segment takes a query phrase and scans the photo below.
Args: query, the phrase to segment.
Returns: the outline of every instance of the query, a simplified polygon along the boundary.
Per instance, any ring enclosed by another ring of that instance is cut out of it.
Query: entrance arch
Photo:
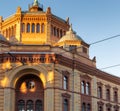
[[[19,78],[19,80],[17,80],[15,87],[16,91],[15,89],[15,110],[18,111],[44,111],[44,89],[43,84],[39,77],[33,74],[26,74]]]

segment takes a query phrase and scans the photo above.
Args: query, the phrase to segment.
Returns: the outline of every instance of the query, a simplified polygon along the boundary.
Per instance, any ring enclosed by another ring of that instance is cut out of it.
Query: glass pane
[[[35,31],[35,24],[32,24],[32,33],[36,32]]]
[[[41,100],[37,100],[36,103],[35,107],[35,111],[42,111],[42,101]]]
[[[25,102],[22,100],[21,99],[18,103],[18,111],[25,111]]]
[[[26,107],[27,111],[33,111],[33,101],[32,100],[28,100],[27,103]]]
[[[27,32],[30,32],[30,24],[28,22],[27,27]]]
[[[37,24],[36,27],[36,32],[39,33],[40,31],[40,24]]]
[[[68,111],[68,100],[66,99],[64,99],[64,111]]]
[[[63,86],[64,84],[64,89],[68,89],[68,77],[66,76],[64,76],[64,81]]]

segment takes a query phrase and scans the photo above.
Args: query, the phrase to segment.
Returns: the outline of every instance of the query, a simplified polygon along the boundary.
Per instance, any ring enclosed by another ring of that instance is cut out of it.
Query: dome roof
[[[77,35],[75,31],[73,31],[72,26],[70,26],[69,31],[66,32],[66,35],[65,35],[58,41],[56,45],[58,46],[69,45],[75,45],[80,46],[82,41],[83,43],[84,41],[81,37]]]
[[[0,41],[8,42],[7,41],[7,40],[1,33],[0,35]]]

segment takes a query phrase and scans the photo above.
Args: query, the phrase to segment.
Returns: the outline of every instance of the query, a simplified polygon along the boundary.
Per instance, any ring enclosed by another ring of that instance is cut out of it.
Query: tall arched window
[[[114,91],[114,102],[118,102],[118,95],[117,91]]]
[[[6,29],[6,37],[8,37],[8,29]]]
[[[81,90],[82,94],[85,94],[85,82],[83,80],[81,83]]]
[[[103,111],[103,107],[102,106],[98,106],[98,111]]]
[[[35,104],[35,111],[43,111],[43,107],[42,102],[41,100],[37,100]]]
[[[87,81],[86,86],[86,94],[89,95],[90,95],[90,85]]]
[[[87,104],[86,109],[86,111],[90,111],[91,107],[90,109],[90,104]]]
[[[68,77],[66,76],[64,76],[63,81],[64,79],[63,85],[64,89],[68,89]]]
[[[25,32],[25,23],[22,23],[22,26],[21,31],[24,32]]]
[[[30,31],[30,24],[28,22],[27,27],[27,33],[31,32]]]
[[[106,100],[110,100],[110,89],[106,89]]]
[[[31,32],[34,33],[35,31],[35,25],[36,24],[32,23],[32,27]]]
[[[44,33],[45,29],[45,25],[43,23],[41,26],[41,33]]]
[[[97,90],[98,94],[98,98],[102,98],[102,87],[100,86],[98,86],[98,92]]]
[[[82,105],[82,111],[85,111],[86,110],[86,106],[84,102]]]
[[[41,24],[37,23],[36,28],[36,33],[39,33],[40,31],[40,25]]]
[[[62,104],[64,104],[63,109],[63,111],[68,111],[68,100],[66,99],[64,99],[64,103]]]
[[[28,100],[26,105],[26,109],[28,110],[25,111],[33,111],[34,109],[33,105],[33,101],[32,100]]]
[[[60,37],[62,37],[63,36],[62,31],[61,29],[60,31]]]
[[[18,103],[18,111],[25,111],[25,104],[24,100],[19,100]]]

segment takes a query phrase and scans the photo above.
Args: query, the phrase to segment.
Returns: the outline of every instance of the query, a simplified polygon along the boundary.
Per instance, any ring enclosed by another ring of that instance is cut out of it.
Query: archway
[[[15,90],[16,88],[15,93],[15,107],[16,111],[44,111],[44,91],[43,84],[39,77],[35,75],[31,74],[27,74],[25,75],[20,78],[19,79],[16,83]]]

